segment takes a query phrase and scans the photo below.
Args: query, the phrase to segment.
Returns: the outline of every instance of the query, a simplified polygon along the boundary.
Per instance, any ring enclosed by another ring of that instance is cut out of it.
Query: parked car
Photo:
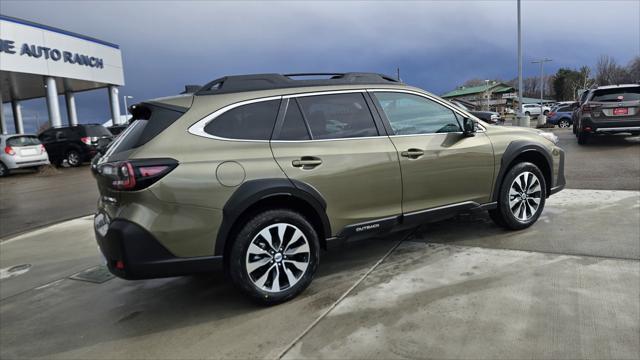
[[[561,128],[567,128],[572,126],[572,115],[573,111],[577,106],[573,104],[563,105],[554,108],[548,113],[548,117],[547,122],[551,124],[556,125]]]
[[[61,166],[64,160],[72,167],[80,166],[83,162],[88,161],[97,154],[96,148],[100,139],[106,138],[110,139],[114,136],[102,125],[94,124],[80,124],[80,125],[46,129],[38,137],[48,152],[50,162],[56,166]]]
[[[0,154],[0,177],[8,176],[11,170],[22,168],[36,168],[49,164],[48,155],[44,147],[35,135],[27,134],[16,134],[14,135],[0,135],[0,147],[2,151]]]
[[[584,145],[591,136],[607,134],[628,133],[632,135],[636,135],[640,134],[640,84],[626,84],[624,85],[616,85],[602,86],[590,91],[585,101],[581,106],[577,114],[578,120],[576,136],[579,144]]]
[[[540,115],[540,111],[541,109],[539,104],[523,104],[522,107],[522,113],[527,116],[532,116],[532,115],[536,116]],[[546,106],[543,105],[542,110],[543,114],[546,116],[551,111],[550,107]]]
[[[476,111],[468,109],[465,105],[458,101],[452,100],[451,102],[457,106],[462,108],[476,117],[488,123],[492,124],[496,124],[503,121],[500,113],[491,111]]]
[[[582,92],[581,92],[575,108],[572,113],[572,125],[573,133],[577,135],[578,114],[579,116],[580,109],[582,105],[586,100],[590,94],[591,90],[586,90]]]
[[[492,126],[441,98],[383,75],[364,73],[344,73],[326,79],[298,80],[293,76],[274,74],[230,76],[212,81],[194,94],[158,99],[131,106],[134,121],[124,133],[113,142],[96,164],[95,175],[100,194],[94,222],[95,234],[110,271],[123,279],[139,279],[207,272],[222,264],[234,284],[244,293],[263,304],[274,304],[293,298],[309,285],[318,266],[320,250],[349,239],[364,238],[405,229],[467,211],[487,210],[496,223],[508,229],[522,229],[532,225],[541,214],[547,197],[564,188],[564,153],[553,134],[533,129]]]

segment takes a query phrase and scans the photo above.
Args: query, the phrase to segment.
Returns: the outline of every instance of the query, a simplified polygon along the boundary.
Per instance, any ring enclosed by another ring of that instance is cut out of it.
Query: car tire
[[[579,145],[586,145],[589,139],[590,135],[591,134],[582,131],[578,131],[577,136],[577,141]]]
[[[316,231],[306,218],[296,212],[286,209],[278,209],[265,211],[251,217],[238,232],[230,252],[230,257],[227,270],[232,281],[239,290],[255,301],[265,305],[272,305],[284,302],[293,298],[303,291],[312,281],[319,262],[319,239]]]
[[[528,111],[526,112],[525,113],[526,116],[530,116],[530,112]]]
[[[542,212],[544,208],[547,193],[545,179],[541,171],[535,164],[527,162],[523,162],[515,165],[505,175],[499,190],[499,194],[497,208],[489,211],[490,218],[498,225],[505,228],[513,230],[520,230],[528,227],[535,223]]]
[[[68,150],[65,156],[65,159],[70,167],[77,167],[81,165],[82,163],[81,157],[80,153],[76,150],[74,149],[70,149],[72,150]]]
[[[543,112],[543,115],[547,116],[549,112],[550,111],[546,110]]]
[[[0,177],[4,177],[9,175],[10,174],[10,170],[8,168],[4,163],[0,162]]]
[[[568,128],[570,125],[569,121],[565,119],[561,119],[558,123],[558,127],[561,128]]]

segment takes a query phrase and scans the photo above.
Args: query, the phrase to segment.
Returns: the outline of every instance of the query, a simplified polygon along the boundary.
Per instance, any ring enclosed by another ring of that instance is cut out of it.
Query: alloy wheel
[[[570,126],[568,121],[566,120],[561,120],[558,124],[559,127],[562,128],[566,128]]]
[[[531,172],[523,172],[516,177],[510,186],[509,195],[509,207],[513,215],[520,221],[527,221],[533,217],[537,212],[540,205],[542,193],[541,183],[536,175]]]
[[[67,157],[67,161],[70,166],[74,166],[78,165],[80,161],[80,157],[78,153],[74,151],[72,151],[68,153]]]
[[[290,288],[300,281],[309,266],[310,258],[310,248],[308,240],[304,233],[297,226],[287,223],[276,223],[263,228],[252,240],[248,248],[245,261],[245,267],[250,279],[254,285],[263,291],[275,293],[283,291]]]

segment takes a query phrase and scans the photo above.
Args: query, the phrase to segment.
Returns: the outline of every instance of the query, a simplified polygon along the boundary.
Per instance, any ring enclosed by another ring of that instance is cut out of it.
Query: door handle
[[[401,156],[414,159],[418,158],[424,155],[424,151],[419,149],[408,149],[407,151],[403,151],[401,152]]]
[[[312,157],[308,157],[306,156],[299,159],[293,160],[292,162],[292,166],[297,167],[301,167],[304,169],[310,169],[322,164],[322,160],[320,158]]]

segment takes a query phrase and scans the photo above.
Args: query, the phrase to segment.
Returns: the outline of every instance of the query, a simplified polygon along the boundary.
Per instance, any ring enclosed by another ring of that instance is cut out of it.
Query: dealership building
[[[121,52],[118,45],[83,35],[21,19],[0,15],[0,95],[2,104],[11,103],[13,117],[16,133],[24,133],[21,101],[38,98],[46,98],[50,126],[57,127],[64,126],[60,112],[59,95],[64,95],[69,125],[77,125],[78,119],[74,94],[78,92],[103,88],[107,89],[112,119],[121,119],[118,92],[118,87],[124,85],[124,78]],[[4,134],[8,133],[4,105],[0,109],[0,132]]]

